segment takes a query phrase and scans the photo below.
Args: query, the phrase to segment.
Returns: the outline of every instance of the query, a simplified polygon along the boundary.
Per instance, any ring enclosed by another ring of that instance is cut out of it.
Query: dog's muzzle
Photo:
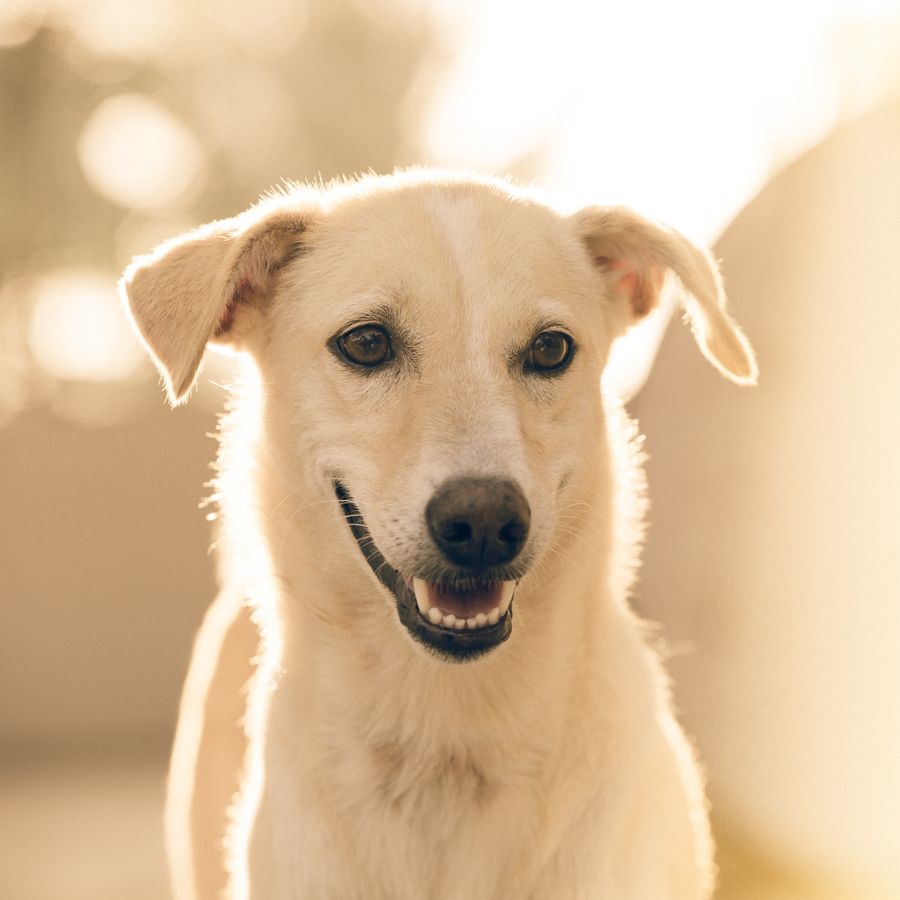
[[[374,543],[363,516],[346,487],[335,480],[334,491],[359,549],[378,580],[394,594],[400,621],[417,641],[455,662],[475,658],[500,644],[510,636],[512,625],[512,605],[516,584],[524,573],[515,563],[526,542],[530,521],[530,507],[519,489],[512,481],[485,478],[458,478],[444,483],[426,507],[426,520],[431,539],[445,562],[439,580],[400,573],[390,565]]]

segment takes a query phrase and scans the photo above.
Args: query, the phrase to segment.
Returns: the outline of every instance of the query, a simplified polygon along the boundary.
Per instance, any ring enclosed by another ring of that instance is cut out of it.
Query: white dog
[[[167,815],[168,844],[178,898],[227,896],[239,900],[693,900],[711,894],[713,871],[705,803],[697,766],[670,709],[665,675],[626,601],[640,546],[643,485],[631,424],[600,389],[612,340],[655,306],[666,274],[675,274],[699,348],[722,373],[741,384],[756,380],[750,345],[726,313],[720,278],[711,257],[680,235],[621,208],[592,207],[566,217],[505,182],[416,171],[272,195],[235,219],[213,222],[134,261],[121,282],[135,323],[162,373],[173,404],[187,398],[208,342],[246,351],[249,375],[224,426],[217,487],[224,523],[219,543],[228,586],[202,626],[185,692],[172,764]]]

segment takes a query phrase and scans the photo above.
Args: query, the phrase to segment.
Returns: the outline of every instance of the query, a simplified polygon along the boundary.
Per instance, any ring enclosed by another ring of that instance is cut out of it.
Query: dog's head
[[[725,311],[721,281],[711,257],[680,235],[622,208],[590,208],[565,217],[503,183],[416,174],[315,190],[300,189],[266,200],[234,219],[212,223],[135,260],[121,282],[135,323],[163,375],[172,403],[181,403],[191,390],[207,343],[228,345],[251,352],[263,376],[268,446],[280,470],[310,493],[335,498],[335,518],[359,546],[359,559],[390,592],[402,622],[416,641],[453,659],[472,658],[505,640],[511,632],[514,587],[545,553],[564,523],[564,488],[595,455],[605,427],[598,383],[613,339],[656,306],[665,276],[672,273],[684,289],[684,307],[702,352],[722,373],[742,384],[756,379],[752,350]]]

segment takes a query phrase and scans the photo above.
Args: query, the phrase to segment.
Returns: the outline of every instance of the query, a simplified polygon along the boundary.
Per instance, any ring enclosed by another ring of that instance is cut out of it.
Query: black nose
[[[527,538],[530,521],[530,508],[523,494],[515,483],[503,479],[467,477],[447,481],[439,488],[426,507],[426,520],[434,542],[448,560],[458,565],[486,567],[510,562],[519,554]]]

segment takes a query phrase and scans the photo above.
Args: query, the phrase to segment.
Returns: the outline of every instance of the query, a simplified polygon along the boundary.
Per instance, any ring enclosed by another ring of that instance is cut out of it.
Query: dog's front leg
[[[705,801],[697,766],[686,739],[669,711],[659,710],[657,719],[663,728],[644,753],[635,757],[633,771],[628,776],[631,781],[629,797],[615,831],[621,841],[618,852],[624,882],[614,896],[637,900],[709,900],[713,890],[714,874],[711,839]]]
[[[302,690],[287,676],[279,682],[276,690],[253,690],[253,700],[268,704],[265,717],[251,715],[251,720],[261,727],[258,733],[251,732],[251,758],[262,760],[260,791],[253,804],[247,803],[244,812],[252,819],[240,833],[246,842],[243,848],[235,846],[235,870],[229,900],[402,900],[410,895],[387,890],[371,869],[366,869],[352,834],[355,825],[347,821],[341,809],[347,798],[334,784],[334,770],[339,764],[331,750],[318,742],[314,718],[301,700]],[[356,824],[370,828],[367,818]],[[266,683],[262,677],[257,687]]]
[[[348,859],[337,854],[333,842],[326,837],[330,830],[314,812],[308,779],[303,777],[304,756],[296,744],[297,728],[285,727],[286,718],[280,715],[279,702],[282,698],[281,684],[272,699],[263,732],[250,736],[254,744],[250,755],[262,757],[264,773],[255,806],[244,811],[253,818],[244,832],[246,844],[238,853],[229,900],[288,900],[314,897],[323,900],[346,895],[333,891],[332,879],[347,867]]]
[[[228,825],[228,811],[241,782],[246,746],[242,723],[246,704],[245,687],[252,674],[252,662],[260,639],[240,595],[225,588],[208,610],[198,633],[182,696],[168,782],[165,816],[166,843],[175,900],[216,900],[221,896],[227,880],[224,842]]]

